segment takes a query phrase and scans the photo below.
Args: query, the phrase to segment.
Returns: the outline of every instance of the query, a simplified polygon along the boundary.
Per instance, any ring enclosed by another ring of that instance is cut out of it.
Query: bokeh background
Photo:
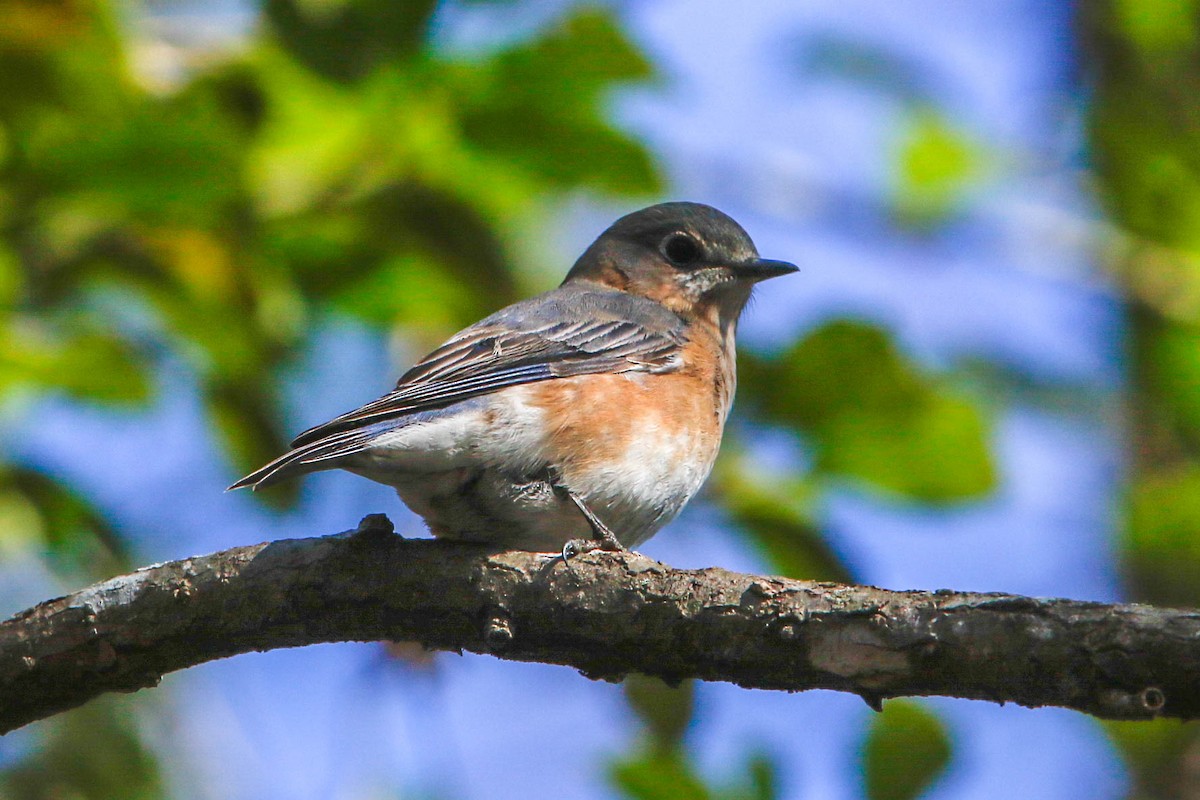
[[[344,531],[367,512],[388,512],[407,536],[423,530],[388,490],[345,474],[319,475],[273,493],[222,493],[232,480],[282,450],[289,434],[377,396],[425,349],[494,308],[554,285],[584,246],[617,215],[668,197],[713,203],[745,224],[766,256],[797,261],[803,273],[765,285],[743,321],[738,408],[707,493],[643,550],[677,567],[713,566],[904,588],[984,590],[1200,606],[1200,4],[1195,0],[730,2],[653,0],[582,4],[559,0],[142,0],[0,0],[0,613],[141,565],[263,540]],[[336,645],[239,657],[168,676],[159,690],[102,700],[0,739],[2,798],[638,798],[1183,798],[1200,796],[1200,735],[1178,722],[1106,725],[1073,713],[947,700],[889,701],[880,715],[849,694],[748,692],[728,685],[597,684],[563,668],[425,653],[407,645]]]

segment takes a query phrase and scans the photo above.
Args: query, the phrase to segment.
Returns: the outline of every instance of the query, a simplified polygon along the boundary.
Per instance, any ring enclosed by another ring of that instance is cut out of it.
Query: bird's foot
[[[582,538],[567,540],[559,554],[546,554],[542,557],[547,560],[547,568],[561,561],[568,571],[574,573],[574,569],[571,565],[571,559],[587,553],[599,550],[611,552],[628,552],[627,548],[622,545],[609,530],[609,538],[603,538],[599,536],[595,538]]]
[[[598,550],[612,552],[627,552],[627,548],[618,541],[609,531],[609,536],[586,539],[572,539],[565,543],[560,556],[565,561],[573,557]]]

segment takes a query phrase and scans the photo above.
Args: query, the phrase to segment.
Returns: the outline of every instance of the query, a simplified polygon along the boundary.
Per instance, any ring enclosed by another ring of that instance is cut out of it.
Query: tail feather
[[[307,473],[337,467],[336,460],[362,451],[372,437],[361,430],[352,430],[338,433],[294,449],[282,455],[228,487],[227,491],[248,487],[257,490]]]

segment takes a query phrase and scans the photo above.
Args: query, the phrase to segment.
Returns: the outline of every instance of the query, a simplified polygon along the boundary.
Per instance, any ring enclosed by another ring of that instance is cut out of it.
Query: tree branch
[[[0,624],[0,733],[75,706],[109,690],[127,692],[155,685],[164,673],[238,653],[345,640],[415,640],[435,649],[491,653],[502,658],[569,665],[594,678],[616,680],[631,672],[732,682],[745,687],[790,690],[821,688],[857,692],[874,707],[893,695],[937,695],[1068,707],[1106,718],[1195,717],[1200,714],[1200,613],[993,594],[885,590],[737,574],[720,569],[676,570],[636,554],[593,553],[573,559],[569,568],[528,552],[489,552],[479,546],[399,538],[382,515],[372,515],[356,531],[322,538],[276,541],[153,566],[38,605]]]

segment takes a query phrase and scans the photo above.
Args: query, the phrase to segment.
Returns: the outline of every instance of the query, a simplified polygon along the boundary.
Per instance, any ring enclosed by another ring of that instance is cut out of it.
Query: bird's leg
[[[591,525],[594,535],[594,540],[597,547],[593,548],[619,552],[627,549],[618,539],[611,529],[606,526],[587,506],[580,497],[569,489],[565,489],[567,496],[579,510]]]
[[[569,559],[577,555],[599,549],[616,552],[621,552],[627,550],[610,528],[592,512],[578,495],[562,483],[560,477],[554,468],[550,466],[547,470],[547,480],[556,493],[569,499],[586,519],[591,527],[594,535],[592,539],[573,539],[566,542],[561,552],[554,560],[560,559],[570,569]]]

